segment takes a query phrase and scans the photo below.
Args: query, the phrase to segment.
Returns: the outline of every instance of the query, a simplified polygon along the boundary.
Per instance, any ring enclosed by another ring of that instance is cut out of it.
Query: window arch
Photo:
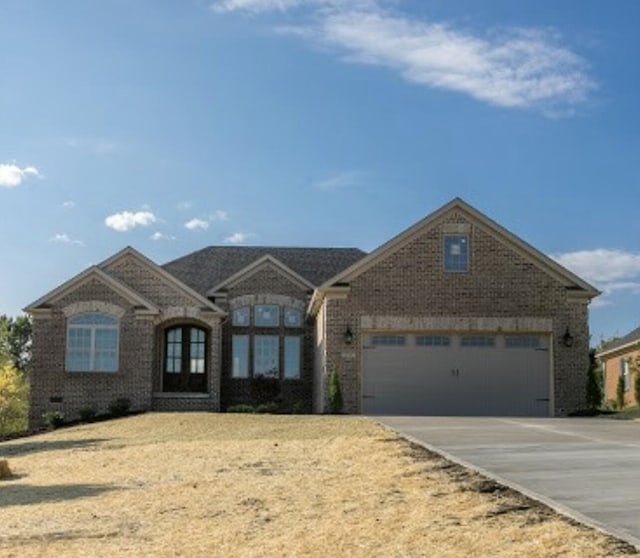
[[[119,324],[118,319],[108,314],[97,312],[88,312],[69,317],[67,323],[67,336],[65,370],[71,372],[116,372],[118,368]]]
[[[199,326],[181,324],[165,329],[164,339],[163,391],[175,392],[180,391],[189,391],[202,392],[207,391],[206,373],[207,367],[207,331]]]

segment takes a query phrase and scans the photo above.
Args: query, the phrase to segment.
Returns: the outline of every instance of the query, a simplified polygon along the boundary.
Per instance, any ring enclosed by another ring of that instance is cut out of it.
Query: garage
[[[550,416],[550,365],[549,336],[535,333],[404,333],[370,332],[363,336],[362,358],[363,364],[363,413],[374,415],[495,416]]]

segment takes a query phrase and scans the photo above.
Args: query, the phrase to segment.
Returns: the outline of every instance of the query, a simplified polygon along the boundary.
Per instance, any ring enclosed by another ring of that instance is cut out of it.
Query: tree
[[[0,365],[9,361],[21,372],[27,372],[30,366],[31,360],[32,328],[32,321],[30,317],[26,315],[20,316],[14,319],[0,314]]]
[[[595,356],[596,352],[596,349],[590,349],[589,354],[589,365],[587,381],[587,404],[589,409],[596,409],[601,406],[603,396],[602,385],[602,372],[601,367]]]
[[[4,434],[15,431],[25,430],[27,426],[28,394],[28,385],[23,374],[19,371],[11,364],[5,364],[0,369],[0,434]]]
[[[618,379],[616,390],[616,401],[618,409],[621,410],[624,408],[625,404],[625,382],[624,378],[621,374]]]
[[[640,406],[640,356],[637,356],[634,361],[632,367],[634,374],[634,392],[636,403],[636,405]]]

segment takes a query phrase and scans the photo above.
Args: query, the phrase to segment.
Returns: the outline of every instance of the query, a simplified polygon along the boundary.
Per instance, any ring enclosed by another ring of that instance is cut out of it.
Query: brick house
[[[620,377],[624,384],[624,406],[640,404],[635,397],[634,382],[635,376],[638,372],[635,368],[636,362],[640,362],[640,326],[623,337],[610,343],[595,356],[603,364],[604,401],[616,400],[618,384]]]
[[[71,419],[84,407],[104,412],[111,400],[128,397],[134,409],[223,411],[234,404],[276,402],[284,410],[326,412],[328,377],[334,367],[340,376],[346,413],[555,416],[583,407],[588,359],[588,304],[598,291],[457,197],[369,254],[353,248],[209,247],[160,266],[129,247],[66,282],[25,308],[34,318],[33,368],[30,420],[36,425],[45,411],[59,410]]]

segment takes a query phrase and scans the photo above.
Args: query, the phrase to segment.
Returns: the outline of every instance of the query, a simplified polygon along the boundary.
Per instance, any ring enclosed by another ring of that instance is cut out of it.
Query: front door
[[[163,376],[163,392],[207,392],[206,371],[206,357],[207,333],[204,329],[191,325],[182,325],[165,330],[165,352]]]

